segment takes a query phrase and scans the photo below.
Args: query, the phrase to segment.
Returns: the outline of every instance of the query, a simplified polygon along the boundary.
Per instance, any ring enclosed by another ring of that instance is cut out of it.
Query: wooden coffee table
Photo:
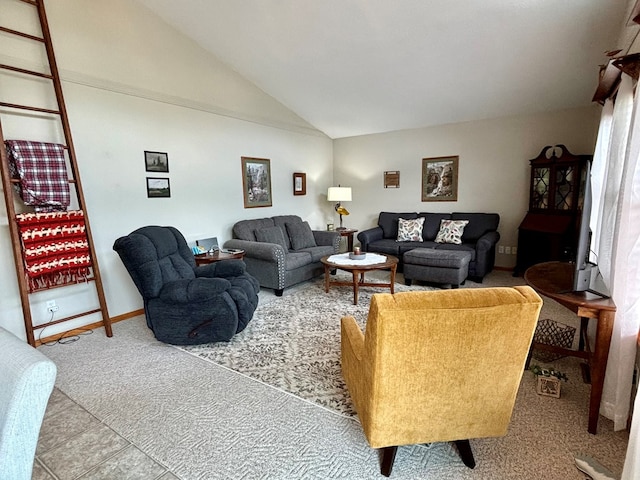
[[[353,264],[346,265],[334,263],[329,261],[330,256],[326,256],[321,259],[325,269],[325,276],[324,280],[325,286],[325,292],[329,292],[330,285],[345,286],[353,286],[354,301],[353,299],[354,306],[358,304],[358,297],[359,287],[364,286],[385,287],[389,287],[392,294],[394,293],[395,278],[398,262],[398,258],[394,256],[383,254],[376,254],[385,257],[385,260],[374,264],[359,264],[355,259]],[[365,272],[376,270],[390,270],[390,279],[389,283],[365,282],[364,277]],[[330,278],[330,271],[336,269],[351,272],[353,277],[351,282],[343,281],[332,281]]]

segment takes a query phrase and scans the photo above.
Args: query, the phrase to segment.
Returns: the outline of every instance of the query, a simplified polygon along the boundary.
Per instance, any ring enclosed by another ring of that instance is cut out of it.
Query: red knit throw
[[[61,285],[77,283],[85,281],[90,274],[91,260],[85,228],[84,215],[82,210],[75,211],[17,214],[16,218],[22,241],[22,248],[29,289],[33,291]]]

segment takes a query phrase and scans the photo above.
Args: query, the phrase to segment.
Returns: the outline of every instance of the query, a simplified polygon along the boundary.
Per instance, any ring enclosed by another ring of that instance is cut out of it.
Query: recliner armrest
[[[221,278],[208,278],[200,277],[193,279],[184,279],[166,283],[160,291],[159,297],[163,302],[172,303],[188,303],[193,301],[204,300],[216,294],[222,293],[231,288],[231,284],[228,280]]]
[[[194,271],[197,277],[213,278],[220,277],[226,278],[231,277],[236,277],[242,275],[246,270],[246,264],[241,260],[235,259],[228,259],[196,267]]]

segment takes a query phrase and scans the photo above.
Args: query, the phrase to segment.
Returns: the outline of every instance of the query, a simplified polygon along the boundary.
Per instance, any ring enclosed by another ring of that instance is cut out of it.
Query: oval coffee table
[[[398,262],[398,258],[392,255],[380,254],[375,254],[386,258],[385,260],[374,264],[365,264],[357,260],[352,260],[353,263],[345,264],[340,264],[329,261],[330,256],[326,256],[321,259],[325,269],[325,275],[324,279],[325,287],[325,292],[329,292],[330,285],[343,286],[353,286],[354,301],[353,299],[354,306],[358,304],[358,295],[359,287],[363,286],[384,287],[389,287],[392,294],[394,293],[395,276]],[[364,282],[364,276],[365,272],[376,270],[390,270],[390,283]],[[330,270],[338,269],[351,272],[353,277],[351,282],[343,281],[332,281],[330,278]]]

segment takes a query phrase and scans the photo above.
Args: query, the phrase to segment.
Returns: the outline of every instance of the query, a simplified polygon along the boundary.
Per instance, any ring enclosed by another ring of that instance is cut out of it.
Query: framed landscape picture
[[[168,178],[158,178],[146,177],[147,187],[147,194],[148,198],[157,198],[170,197],[170,184]]]
[[[145,168],[147,172],[158,172],[167,173],[169,172],[168,161],[168,154],[164,152],[145,151]]]
[[[458,179],[458,156],[451,156],[447,157],[442,157],[426,158],[422,159],[422,201],[457,201]]]
[[[270,160],[266,159],[247,157],[241,157],[242,165],[244,208],[264,207],[268,207],[272,206],[272,197],[270,167]]]

